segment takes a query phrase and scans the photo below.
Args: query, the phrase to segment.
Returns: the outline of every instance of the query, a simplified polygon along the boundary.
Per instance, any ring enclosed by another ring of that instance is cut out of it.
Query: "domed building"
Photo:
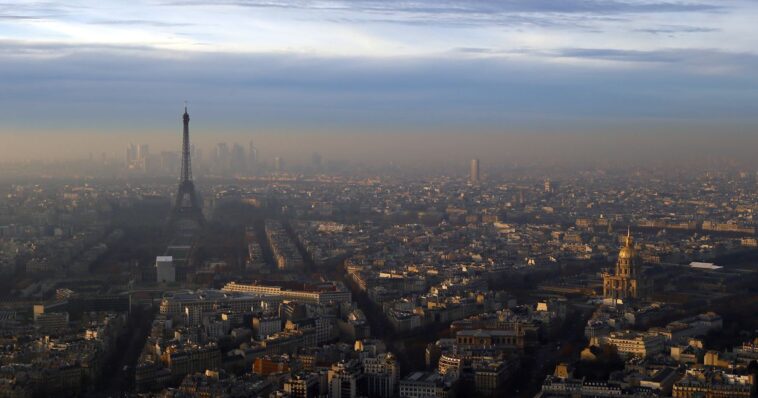
[[[639,299],[644,289],[639,278],[640,274],[640,259],[634,247],[633,241],[630,232],[628,231],[624,245],[620,250],[614,274],[606,273],[603,274],[603,294],[605,299],[610,299],[615,303],[623,303],[632,300]]]

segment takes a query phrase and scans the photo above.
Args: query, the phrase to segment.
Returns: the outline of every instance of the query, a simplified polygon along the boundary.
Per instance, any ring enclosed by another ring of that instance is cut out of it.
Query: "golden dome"
[[[634,255],[634,247],[630,231],[629,229],[625,241],[624,247],[622,247],[619,253],[619,259],[631,259]]]
[[[633,249],[630,247],[624,247],[620,250],[619,254],[619,258],[622,259],[630,259],[634,256]]]

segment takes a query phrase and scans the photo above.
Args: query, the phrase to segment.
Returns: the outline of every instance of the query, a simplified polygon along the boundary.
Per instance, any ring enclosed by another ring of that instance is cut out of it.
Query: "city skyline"
[[[0,0],[0,291],[0,397],[122,398],[487,398],[755,398],[758,391],[758,316],[758,268],[758,45],[756,0],[77,0]]]
[[[443,164],[451,162],[466,163],[472,157],[479,157],[496,167],[523,165],[542,167],[559,165],[586,167],[604,167],[614,165],[629,167],[669,165],[679,167],[699,164],[701,168],[716,164],[729,164],[741,168],[752,168],[758,166],[753,149],[758,143],[758,136],[749,132],[728,135],[728,140],[721,134],[711,134],[680,131],[656,134],[649,132],[611,136],[601,133],[554,134],[550,133],[492,134],[423,133],[413,134],[390,132],[378,134],[312,133],[213,134],[214,129],[205,122],[198,121],[192,143],[207,159],[219,143],[247,145],[252,141],[259,152],[258,159],[263,162],[272,162],[276,156],[284,157],[297,164],[310,164],[313,152],[317,152],[330,161],[363,163],[369,165],[402,164],[408,166],[415,164]],[[181,143],[181,130],[175,122],[177,112],[166,115],[166,119],[174,119],[174,127],[152,134],[94,134],[66,133],[14,134],[3,137],[4,146],[0,149],[1,163],[80,161],[90,158],[124,162],[124,150],[133,145],[148,145],[154,156],[164,152],[176,154]]]

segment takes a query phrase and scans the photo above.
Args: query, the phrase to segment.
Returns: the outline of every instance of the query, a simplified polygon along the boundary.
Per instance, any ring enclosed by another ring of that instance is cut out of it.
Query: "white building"
[[[607,339],[607,343],[616,347],[619,354],[634,355],[632,356],[646,357],[663,351],[664,347],[664,338],[659,335],[626,331],[628,332],[611,332]]]
[[[156,278],[157,282],[176,282],[176,270],[174,265],[172,256],[157,256],[155,264],[156,270]]]
[[[278,297],[284,300],[292,300],[316,304],[333,302],[344,303],[351,303],[351,292],[340,282],[328,282],[312,285],[303,285],[298,288],[261,284],[243,284],[232,281],[227,284],[221,289],[226,292],[236,292],[257,294]]]

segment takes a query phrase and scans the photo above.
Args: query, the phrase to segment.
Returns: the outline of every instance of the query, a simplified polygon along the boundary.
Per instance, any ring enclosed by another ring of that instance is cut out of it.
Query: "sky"
[[[758,2],[753,0],[405,0],[325,0],[317,1],[267,0],[199,1],[191,0],[69,1],[65,2],[0,0],[0,121],[1,157],[24,157],[30,144],[69,154],[88,149],[82,139],[62,152],[72,137],[91,136],[95,142],[146,136],[161,141],[176,134],[183,101],[189,101],[195,133],[208,142],[225,135],[257,135],[354,134],[376,137],[393,134],[445,134],[466,138],[478,135],[546,135],[595,134],[602,137],[675,135],[686,141],[687,134],[748,135],[758,133]]]

